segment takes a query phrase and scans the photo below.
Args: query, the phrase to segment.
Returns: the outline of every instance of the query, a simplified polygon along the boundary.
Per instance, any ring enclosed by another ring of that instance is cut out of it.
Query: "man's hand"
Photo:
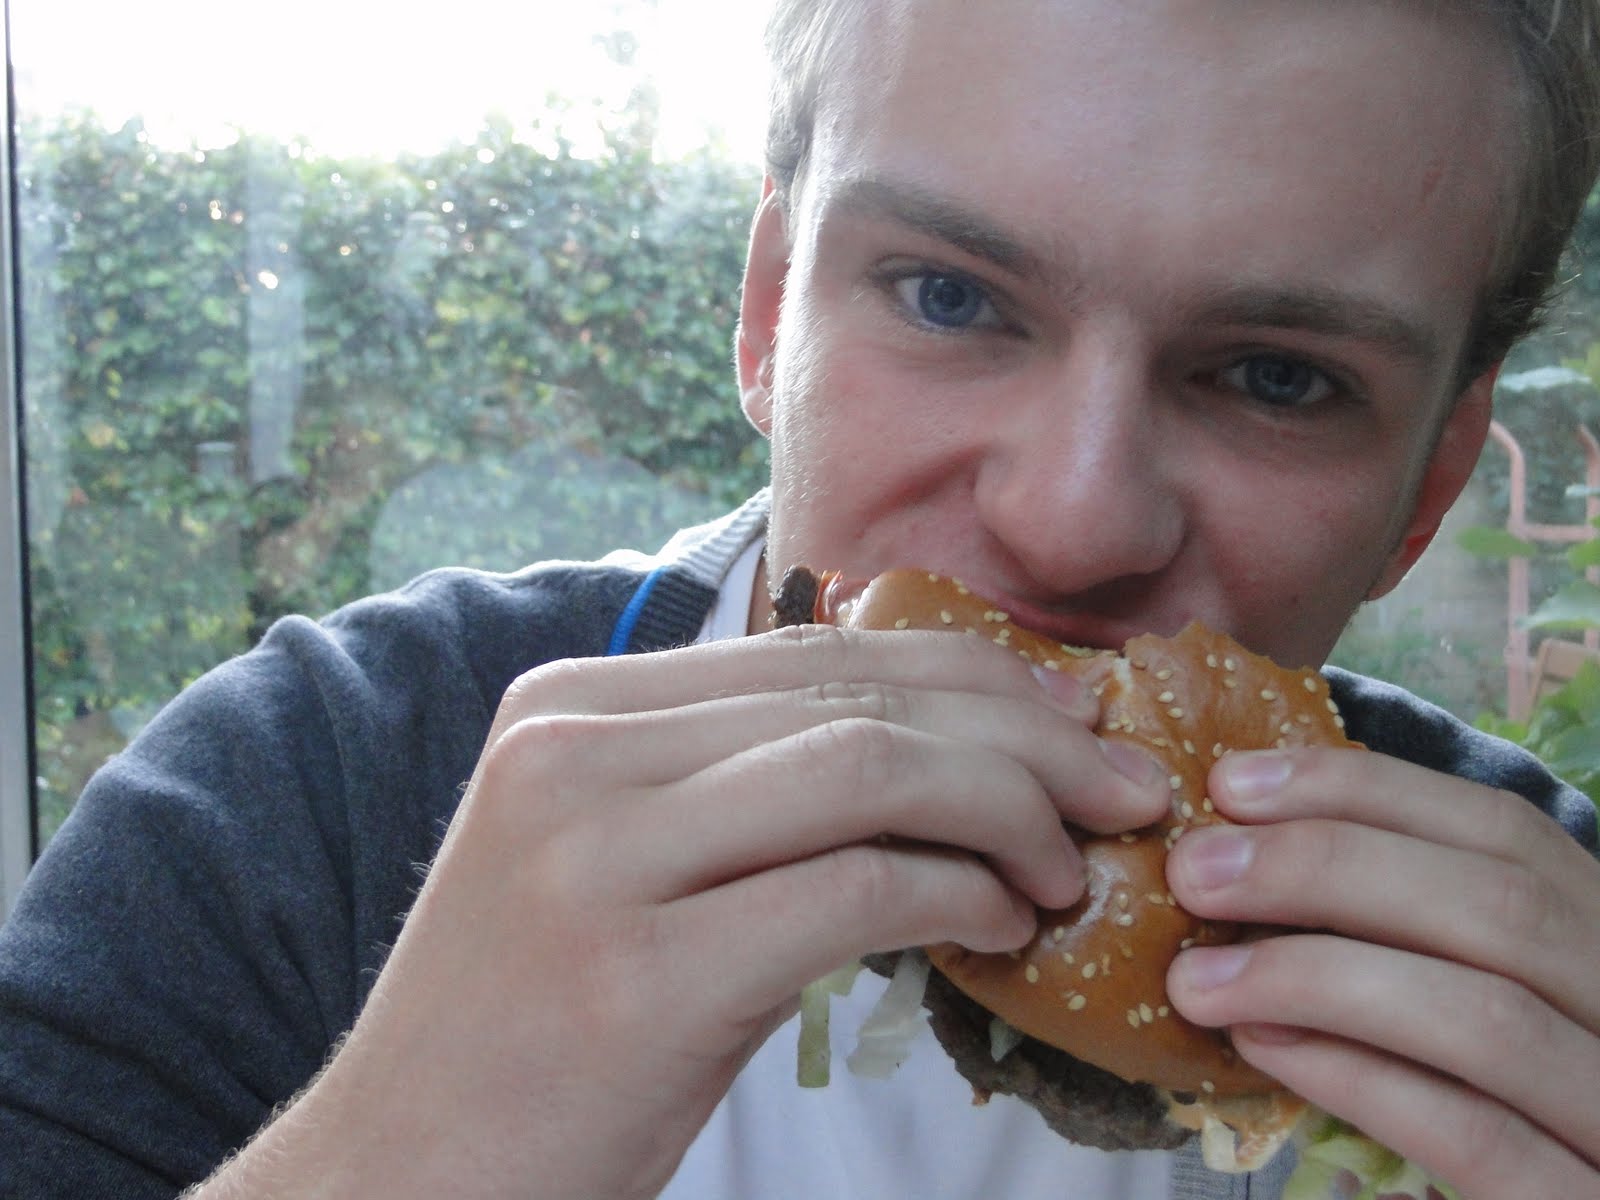
[[[1033,933],[1035,905],[1063,908],[1082,892],[1082,864],[1061,820],[1107,833],[1139,827],[1165,811],[1167,782],[1157,764],[1092,737],[1097,704],[1080,686],[976,638],[805,628],[658,655],[554,664],[523,677],[506,696],[473,779],[370,1001],[346,1044],[314,1086],[205,1195],[249,1197],[260,1187],[298,1195],[629,1197],[655,1195],[750,1054],[791,1013],[803,985],[863,953],[950,939],[987,951],[1017,948]]]
[[[1450,1183],[1472,1200],[1600,1196],[1600,1113],[1591,1090],[1600,1073],[1600,864],[1524,799],[1356,749],[1229,755],[1212,770],[1211,786],[1218,809],[1247,827],[1198,831],[1181,840],[1169,862],[1168,881],[1182,904],[1201,916],[1288,925],[1306,929],[1246,946],[1186,951],[1173,965],[1168,984],[1176,1008],[1200,1024],[1231,1026],[1240,1054],[1292,1089]]]

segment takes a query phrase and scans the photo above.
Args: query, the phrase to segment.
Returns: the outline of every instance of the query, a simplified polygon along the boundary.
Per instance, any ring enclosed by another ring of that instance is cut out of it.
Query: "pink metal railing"
[[[1515,720],[1525,720],[1533,703],[1533,662],[1526,619],[1529,613],[1529,559],[1515,556],[1509,560],[1506,662],[1507,672],[1507,714]],[[1512,434],[1496,420],[1489,431],[1510,459],[1508,532],[1524,541],[1560,544],[1583,542],[1596,534],[1592,524],[1557,525],[1529,522],[1526,516],[1527,473],[1524,453]],[[1600,443],[1584,424],[1576,426],[1576,435],[1585,452],[1587,496],[1585,506],[1587,522],[1600,515]],[[1600,631],[1590,630],[1583,635],[1583,644],[1592,650],[1600,648]],[[1592,568],[1585,573],[1592,582],[1600,582],[1600,572]]]

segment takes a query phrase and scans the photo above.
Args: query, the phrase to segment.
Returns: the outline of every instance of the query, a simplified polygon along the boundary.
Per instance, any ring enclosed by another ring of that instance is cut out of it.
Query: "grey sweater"
[[[469,777],[502,693],[518,674],[551,659],[654,650],[694,640],[731,558],[761,529],[759,500],[724,522],[677,541],[659,560],[539,565],[508,576],[453,569],[430,573],[396,592],[355,603],[320,622],[291,617],[276,624],[257,648],[211,672],[165,708],[94,780],[37,865],[0,937],[0,1197],[170,1197],[208,1174],[310,1079],[359,1013]],[[1396,689],[1334,671],[1334,688],[1355,736],[1382,751],[1513,789],[1554,815],[1592,851],[1596,838],[1593,806],[1515,748],[1487,738]]]

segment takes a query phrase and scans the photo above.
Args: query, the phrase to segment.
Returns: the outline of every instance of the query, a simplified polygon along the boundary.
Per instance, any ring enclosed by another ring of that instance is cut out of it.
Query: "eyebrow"
[[[1051,276],[1045,260],[1017,238],[976,211],[940,195],[910,184],[863,176],[850,178],[829,191],[829,207],[870,218],[890,220],[942,241],[1015,274],[1043,281]]]
[[[1302,331],[1376,345],[1392,354],[1426,366],[1439,361],[1443,352],[1437,332],[1427,323],[1374,298],[1335,289],[1312,287],[1277,288],[1244,283],[1216,288],[1190,315],[1198,323],[1223,324]]]

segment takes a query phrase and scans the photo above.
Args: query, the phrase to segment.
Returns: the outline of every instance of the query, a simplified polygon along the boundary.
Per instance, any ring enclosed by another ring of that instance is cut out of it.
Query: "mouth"
[[[1153,631],[1146,624],[1079,609],[1036,604],[998,589],[987,589],[981,586],[971,588],[975,593],[991,601],[1017,625],[1070,647],[1086,649],[1120,651],[1131,638]]]

